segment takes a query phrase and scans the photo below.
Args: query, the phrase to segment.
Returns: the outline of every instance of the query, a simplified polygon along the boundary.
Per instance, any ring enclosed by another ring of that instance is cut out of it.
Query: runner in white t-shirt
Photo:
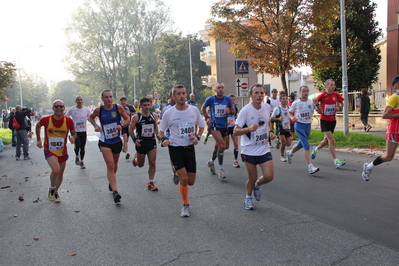
[[[288,115],[289,106],[287,105],[288,103],[288,99],[286,95],[281,93],[280,98],[280,105],[274,108],[271,118],[272,122],[275,122],[277,130],[277,133],[281,142],[280,153],[281,156],[280,159],[282,162],[286,162],[285,153],[285,147],[289,147],[291,145],[292,137],[291,139],[290,126],[290,119]]]
[[[263,102],[265,95],[264,87],[260,84],[255,84],[250,89],[249,94],[251,99],[250,103],[243,107],[237,118],[234,134],[241,137],[241,157],[245,164],[247,170],[248,176],[247,184],[246,185],[247,191],[244,203],[245,209],[250,210],[254,210],[255,209],[252,198],[252,193],[258,202],[261,198],[261,185],[265,184],[273,180],[274,176],[274,165],[269,143],[269,133],[272,140],[275,136],[271,128],[271,121],[270,119],[271,109],[269,104]],[[257,165],[259,165],[262,171],[262,176],[258,179]]]
[[[196,161],[194,145],[197,145],[205,127],[205,122],[197,108],[191,105],[187,104],[186,88],[182,85],[176,85],[173,89],[173,97],[175,98],[176,102],[175,106],[171,108],[163,114],[162,120],[159,126],[159,136],[161,139],[161,145],[165,147],[168,146],[170,158],[179,177],[179,187],[180,193],[183,203],[183,207],[180,213],[181,217],[190,217],[188,194],[189,190],[188,186],[194,185],[196,177]],[[168,139],[165,135],[166,129],[170,129],[170,136]],[[194,131],[198,127],[198,132]]]
[[[74,122],[76,132],[77,136],[74,146],[75,156],[75,164],[80,166],[81,169],[85,169],[84,159],[85,153],[85,148],[87,137],[87,120],[91,113],[89,109],[83,106],[84,101],[82,95],[76,95],[75,101],[77,105],[67,111],[66,116],[71,117]]]
[[[311,156],[310,147],[308,139],[310,134],[311,129],[312,117],[315,109],[319,113],[321,113],[321,109],[316,100],[308,99],[309,92],[309,88],[306,86],[301,86],[299,90],[300,90],[301,97],[293,103],[289,110],[289,114],[288,114],[292,121],[296,122],[295,125],[295,129],[296,135],[300,138],[296,145],[289,151],[285,151],[286,159],[290,165],[292,161],[292,157],[294,153],[302,148],[304,149],[303,153],[305,158],[308,165],[308,170],[309,174],[313,174],[319,171],[319,168],[313,166]]]

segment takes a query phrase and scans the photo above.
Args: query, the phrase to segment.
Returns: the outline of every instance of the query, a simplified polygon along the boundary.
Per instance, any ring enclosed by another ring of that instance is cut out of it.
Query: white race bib
[[[154,133],[154,124],[144,124],[142,125],[142,129],[141,136],[144,137],[153,137]]]
[[[226,113],[225,111],[226,105],[216,105],[215,108],[215,117],[226,117]]]
[[[195,135],[195,131],[194,122],[181,122],[180,121],[179,126],[180,137],[186,139],[190,139],[194,137]]]
[[[326,104],[324,107],[324,115],[334,115],[336,114],[335,105],[336,104]]]
[[[61,137],[49,137],[49,150],[52,151],[59,151],[64,149],[64,143],[65,139]]]
[[[119,132],[115,129],[117,125],[116,121],[115,123],[108,124],[103,126],[104,130],[104,135],[106,139],[111,139],[117,137],[119,134]]]
[[[255,140],[255,145],[263,145],[268,143],[268,135],[266,131],[266,127],[262,127],[260,130],[259,128],[254,132]]]

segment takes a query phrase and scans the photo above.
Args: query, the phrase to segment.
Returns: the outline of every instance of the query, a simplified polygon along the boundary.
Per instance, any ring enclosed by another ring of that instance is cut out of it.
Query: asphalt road
[[[0,203],[1,209],[0,222],[0,265],[191,265],[399,265],[399,220],[396,212],[399,208],[398,192],[399,186],[397,161],[375,168],[368,183],[362,180],[361,171],[364,162],[372,160],[373,156],[345,153],[337,154],[348,163],[341,169],[335,169],[327,150],[321,150],[313,163],[322,170],[312,177],[307,172],[307,167],[301,151],[294,155],[292,165],[280,162],[278,150],[271,149],[275,160],[275,180],[262,188],[262,200],[254,203],[257,209],[252,211],[245,210],[243,204],[245,193],[246,171],[244,167],[237,169],[232,167],[233,155],[232,148],[225,152],[226,181],[220,182],[216,175],[210,175],[207,165],[214,143],[212,137],[205,146],[202,142],[196,147],[198,165],[197,182],[190,190],[190,209],[193,216],[182,219],[179,214],[182,205],[178,189],[173,183],[167,149],[158,147],[156,183],[160,191],[152,192],[146,189],[148,167],[134,168],[130,161],[121,157],[117,175],[119,190],[122,196],[122,204],[116,206],[108,189],[104,162],[98,148],[95,133],[90,131],[85,162],[87,169],[82,170],[74,164],[72,144],[68,146],[71,157],[67,164],[63,184],[60,190],[62,202],[58,205],[47,200],[50,170],[35,142],[30,146],[31,161],[14,161],[15,148],[8,146],[0,155]],[[130,139],[130,154],[135,152]],[[18,201],[20,194],[25,200]]]

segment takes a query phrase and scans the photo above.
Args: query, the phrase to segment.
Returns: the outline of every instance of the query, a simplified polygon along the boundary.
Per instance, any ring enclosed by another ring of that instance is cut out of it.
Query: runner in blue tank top
[[[208,161],[208,166],[212,174],[215,174],[214,162],[217,156],[218,157],[219,165],[219,178],[224,179],[226,178],[224,170],[223,161],[223,154],[226,147],[226,137],[228,141],[227,129],[228,125],[227,114],[235,114],[236,110],[228,96],[224,96],[225,92],[225,85],[222,83],[217,83],[215,89],[216,95],[208,97],[202,106],[202,112],[205,116],[206,122],[209,128],[211,133],[215,140],[215,148],[211,160]],[[209,115],[206,111],[207,107],[209,107]]]

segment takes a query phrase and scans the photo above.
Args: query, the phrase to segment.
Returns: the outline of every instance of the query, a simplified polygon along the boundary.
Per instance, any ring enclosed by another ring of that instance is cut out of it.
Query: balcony
[[[217,83],[217,79],[216,74],[214,75],[203,76],[201,77],[202,81],[203,86],[204,85],[211,86],[216,84]]]
[[[215,53],[216,55],[215,49],[214,49],[209,48],[204,51],[200,53],[200,56],[201,60],[206,62],[212,60],[214,57],[215,59]]]

